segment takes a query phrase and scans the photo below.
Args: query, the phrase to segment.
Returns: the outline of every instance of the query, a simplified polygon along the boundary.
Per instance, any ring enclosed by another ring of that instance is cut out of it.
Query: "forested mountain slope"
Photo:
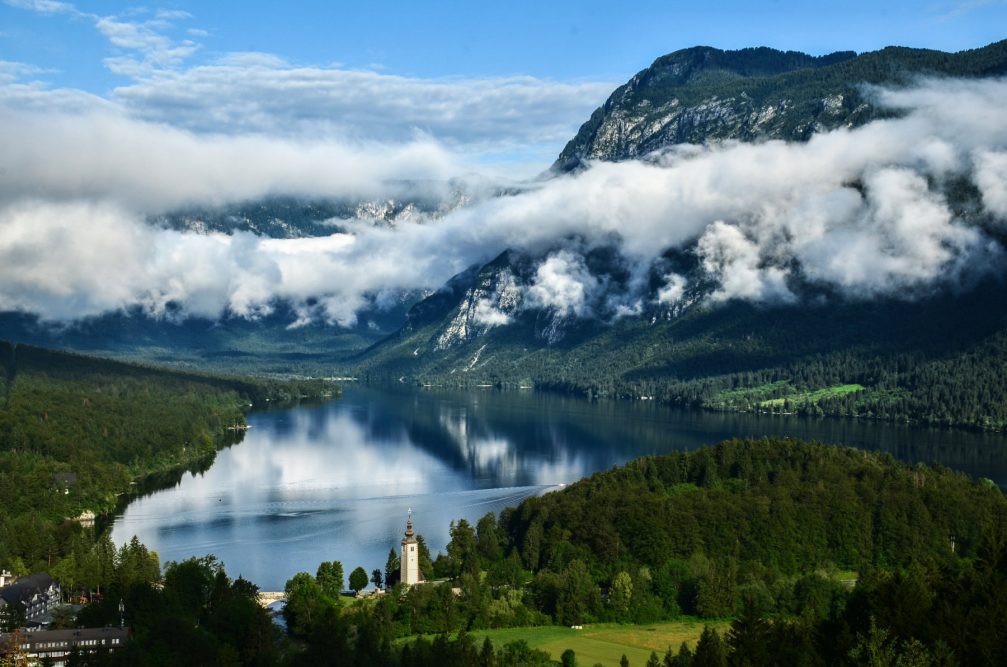
[[[441,292],[413,308],[404,329],[371,349],[359,362],[370,379],[439,384],[535,386],[596,396],[645,397],[689,407],[865,417],[942,425],[962,425],[1001,430],[1007,423],[1007,287],[990,281],[965,294],[948,293],[920,301],[882,300],[867,302],[833,301],[817,305],[763,306],[739,302],[705,305],[699,302],[685,308],[653,307],[640,315],[607,322],[594,319],[579,320],[537,310],[515,310],[508,326],[486,327],[470,319],[472,308],[489,286],[512,275],[512,266],[498,263],[461,275]]]
[[[330,393],[338,389],[322,382],[286,382],[177,373],[0,341],[0,508],[0,562],[18,558],[30,568],[47,559],[54,563],[61,553],[60,535],[68,540],[72,530],[56,534],[58,522],[87,510],[99,512],[114,510],[118,495],[132,491],[131,483],[152,474],[179,473],[186,468],[208,465],[217,449],[241,437],[227,427],[244,423],[244,413],[251,405]]]
[[[614,204],[616,222],[599,234],[587,208],[583,226],[547,245],[509,249],[488,263],[471,266],[410,310],[404,327],[348,363],[370,378],[419,383],[531,385],[588,394],[652,399],[693,407],[862,417],[1001,430],[1007,426],[1007,290],[1001,280],[1005,238],[1002,215],[990,207],[994,195],[980,188],[978,170],[962,162],[930,172],[921,157],[887,158],[915,148],[896,107],[875,105],[870,86],[883,84],[895,91],[918,85],[920,77],[945,76],[1000,85],[996,76],[1007,71],[1007,41],[954,54],[894,47],[858,56],[844,52],[818,58],[760,48],[728,52],[701,46],[664,56],[614,93],[557,160],[556,184],[587,197],[623,197],[626,189],[664,206],[663,196],[681,203],[650,219],[647,207]],[[743,143],[662,156],[615,165],[597,162],[631,160],[682,142],[716,143],[727,139]],[[805,160],[816,153],[864,152],[863,162],[846,177],[829,173],[846,162]],[[950,248],[957,234],[977,240],[975,256],[957,265]],[[911,195],[887,200],[876,175],[913,184]],[[917,253],[912,244],[930,234],[932,219],[946,225],[950,235]],[[806,188],[787,189],[800,176],[787,167],[804,163],[824,173],[809,179]],[[995,132],[976,151],[999,155],[1002,141]],[[925,262],[943,252],[949,260],[926,276]],[[939,87],[925,89],[930,105],[950,93]],[[829,220],[839,200],[849,203],[848,216]],[[635,179],[655,179],[655,187],[635,189]],[[684,228],[666,248],[658,238]],[[885,274],[895,265],[909,274]],[[879,139],[889,148],[871,153]]]
[[[409,308],[424,295],[418,292],[400,294],[400,301],[361,315],[356,325],[345,327],[314,320],[295,327],[290,326],[298,317],[287,304],[276,302],[274,312],[256,319],[223,315],[216,319],[200,317],[154,317],[137,308],[114,312],[67,323],[44,322],[33,314],[14,312],[0,313],[0,336],[22,343],[46,348],[75,350],[84,353],[193,369],[205,369],[220,373],[266,373],[329,376],[345,356],[357,353],[397,330]]]

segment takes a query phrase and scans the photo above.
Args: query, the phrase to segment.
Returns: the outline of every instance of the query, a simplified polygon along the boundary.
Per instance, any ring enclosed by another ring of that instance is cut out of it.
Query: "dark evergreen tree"
[[[388,557],[386,561],[384,574],[386,583],[389,585],[394,585],[399,579],[401,574],[400,569],[400,559],[394,548],[389,550]]]
[[[693,667],[726,667],[728,663],[726,651],[721,638],[716,629],[706,625],[698,641],[692,661]]]
[[[768,623],[759,613],[752,598],[748,598],[745,602],[742,613],[733,621],[727,635],[726,641],[729,658],[728,663],[733,667],[760,667],[771,663],[773,652],[771,629]]]

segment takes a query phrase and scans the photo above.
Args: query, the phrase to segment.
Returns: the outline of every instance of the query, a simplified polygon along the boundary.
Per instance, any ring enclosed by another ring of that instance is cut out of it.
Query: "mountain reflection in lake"
[[[113,539],[118,545],[135,535],[160,554],[162,562],[213,553],[223,561],[232,577],[241,574],[266,590],[282,590],[285,581],[300,570],[314,573],[320,560],[342,560],[346,574],[359,565],[369,571],[384,567],[389,549],[398,547],[408,509],[434,553],[446,545],[450,520],[464,518],[473,523],[483,515],[639,456],[691,449],[735,436],[786,435],[885,451],[902,460],[936,462],[1005,484],[1007,480],[1007,437],[845,420],[811,419],[676,411],[650,403],[596,402],[531,392],[394,390],[349,386],[342,398],[324,405],[250,414],[252,427],[241,444],[220,452],[208,472],[187,476],[176,486],[133,501],[113,526]]]

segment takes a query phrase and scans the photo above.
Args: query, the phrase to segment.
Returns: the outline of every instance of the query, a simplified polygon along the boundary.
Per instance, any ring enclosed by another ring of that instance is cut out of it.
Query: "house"
[[[63,473],[57,473],[52,476],[56,487],[64,492],[64,494],[68,494],[71,487],[75,485],[77,481],[77,477],[76,473],[70,472]]]
[[[85,510],[78,516],[73,519],[78,522],[85,527],[93,527],[96,519],[96,515],[93,511],[89,510]]]
[[[18,644],[17,649],[30,660],[45,660],[47,664],[59,667],[65,666],[71,652],[75,649],[82,654],[95,653],[102,650],[114,651],[123,647],[129,639],[129,628],[115,627],[107,627],[17,632],[19,633],[0,634],[0,655],[11,651],[13,642]]]
[[[0,570],[0,589],[14,582],[17,578],[13,576],[11,572],[7,570]]]
[[[59,584],[46,573],[37,573],[30,576],[21,578],[14,583],[0,589],[0,600],[5,605],[19,605],[23,608],[26,621],[30,622],[38,619],[47,613],[61,602],[61,593]]]

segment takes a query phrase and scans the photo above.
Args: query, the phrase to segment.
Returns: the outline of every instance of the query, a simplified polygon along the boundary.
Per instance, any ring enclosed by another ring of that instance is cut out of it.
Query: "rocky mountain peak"
[[[558,173],[575,170],[590,160],[616,161],[641,158],[670,145],[686,143],[702,144],[726,140],[753,141],[767,139],[805,141],[816,132],[861,125],[887,112],[877,109],[865,93],[865,85],[899,86],[925,76],[988,76],[1007,72],[1007,40],[980,49],[951,53],[895,46],[860,55],[848,50],[820,56],[760,47],[729,51],[703,46],[680,50],[660,57],[613,92],[605,104],[597,109],[563,150],[551,169]]]

